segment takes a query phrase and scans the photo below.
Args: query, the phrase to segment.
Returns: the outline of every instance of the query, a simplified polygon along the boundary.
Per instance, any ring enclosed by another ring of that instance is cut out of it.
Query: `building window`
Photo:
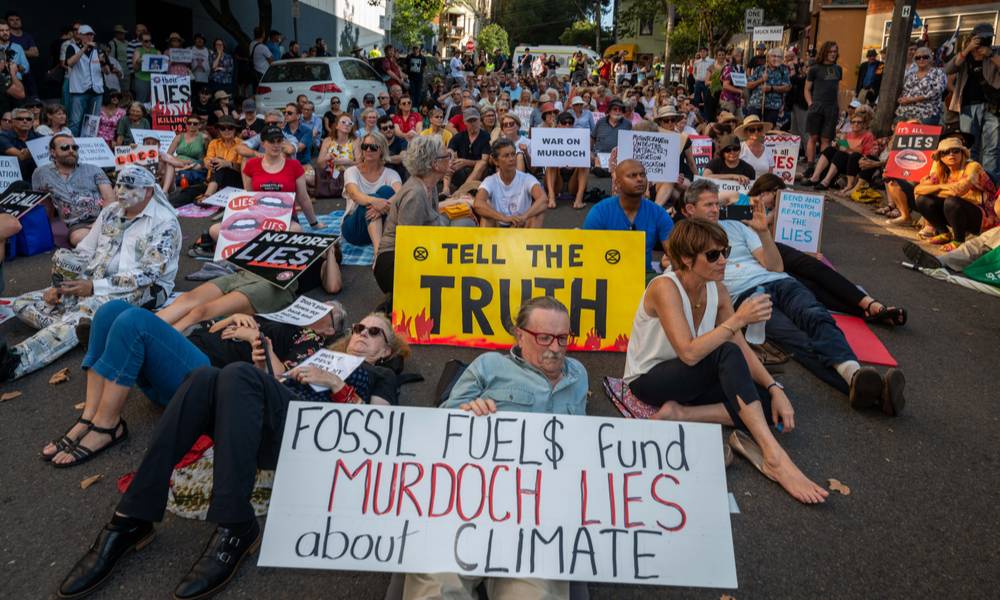
[[[653,34],[654,19],[653,15],[648,17],[643,17],[639,19],[639,36],[652,36]]]
[[[928,42],[931,48],[936,49],[946,42],[953,34],[957,25],[959,32],[960,39],[969,34],[976,25],[983,23],[990,24],[996,30],[998,15],[998,11],[991,11],[987,12],[962,13],[922,17],[923,24],[927,26],[928,36]],[[891,24],[891,17],[884,22],[882,41],[882,47],[887,48]],[[923,25],[919,28],[914,28],[911,33],[911,40],[918,40],[922,38]]]

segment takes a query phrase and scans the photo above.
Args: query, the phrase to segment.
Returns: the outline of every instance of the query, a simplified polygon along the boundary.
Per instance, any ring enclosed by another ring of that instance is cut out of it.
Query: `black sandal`
[[[87,426],[83,434],[84,436],[93,424],[90,420],[80,417],[74,423],[60,438],[50,441],[56,448],[56,452],[50,455],[45,454],[44,452],[40,453],[40,458],[46,462],[50,462],[55,456],[61,452],[69,452],[76,445],[77,441],[69,437],[69,431],[78,424],[83,424]]]
[[[124,419],[120,419],[116,426],[109,428],[98,427],[92,424],[88,428],[88,433],[92,431],[109,436],[111,439],[109,443],[102,447],[94,450],[81,446],[78,440],[68,452],[73,458],[73,462],[65,463],[51,463],[54,468],[67,468],[79,465],[85,463],[128,438],[128,428]],[[121,434],[117,433],[121,428]]]
[[[871,300],[863,309],[865,315],[864,320],[869,323],[880,323],[895,326],[902,326],[906,324],[907,320],[907,313],[904,308],[896,307],[888,307],[877,300]],[[873,313],[869,310],[871,305],[877,303],[883,307],[881,310]]]

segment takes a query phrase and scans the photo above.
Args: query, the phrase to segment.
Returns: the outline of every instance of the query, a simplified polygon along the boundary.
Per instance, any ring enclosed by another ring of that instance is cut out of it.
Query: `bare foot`
[[[88,425],[78,422],[65,434],[70,440],[77,441],[86,432]],[[50,442],[45,445],[42,451],[43,456],[47,457],[52,457],[58,454],[59,450],[53,442]]]
[[[789,456],[782,450],[780,456],[770,459],[764,458],[762,469],[764,474],[779,484],[794,498],[802,503],[811,504],[822,503],[828,495],[828,492],[805,476],[791,460]]]
[[[683,420],[683,408],[677,401],[666,401],[657,412],[651,417],[652,419],[673,421]]]
[[[551,199],[549,199],[547,207],[550,209],[555,209],[557,205],[556,204],[555,200]]]

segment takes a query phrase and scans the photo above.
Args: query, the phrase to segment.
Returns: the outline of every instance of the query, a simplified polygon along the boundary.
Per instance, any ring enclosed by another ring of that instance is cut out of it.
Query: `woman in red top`
[[[858,109],[851,117],[851,132],[844,135],[837,142],[825,148],[818,160],[811,179],[803,181],[802,185],[811,186],[820,191],[831,188],[839,173],[847,174],[847,183],[843,190],[850,190],[855,186],[860,168],[859,163],[862,158],[878,159],[877,143],[873,133],[868,129],[873,113]]]
[[[418,136],[423,123],[423,120],[419,113],[412,110],[412,98],[405,94],[400,97],[398,104],[398,110],[396,114],[392,115],[392,121],[395,126],[395,135],[409,141]]]

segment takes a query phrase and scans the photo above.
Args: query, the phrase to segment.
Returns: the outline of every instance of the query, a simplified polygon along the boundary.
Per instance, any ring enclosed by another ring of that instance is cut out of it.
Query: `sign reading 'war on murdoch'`
[[[644,288],[644,236],[643,232],[402,226],[397,229],[394,279],[393,328],[412,343],[452,345],[485,348],[506,348],[512,346],[512,321],[524,300],[543,295],[555,297],[569,309],[573,337],[568,346],[572,350],[625,352],[635,311]]]
[[[560,167],[587,168],[591,167],[590,146],[590,133],[587,129],[573,128],[550,128],[536,127],[531,129],[530,148],[530,156],[532,167]]]
[[[258,566],[417,573],[451,572],[463,575],[725,588],[735,588],[737,584],[721,438],[718,425],[511,412],[478,417],[462,411],[420,408],[292,402],[289,407]]]

